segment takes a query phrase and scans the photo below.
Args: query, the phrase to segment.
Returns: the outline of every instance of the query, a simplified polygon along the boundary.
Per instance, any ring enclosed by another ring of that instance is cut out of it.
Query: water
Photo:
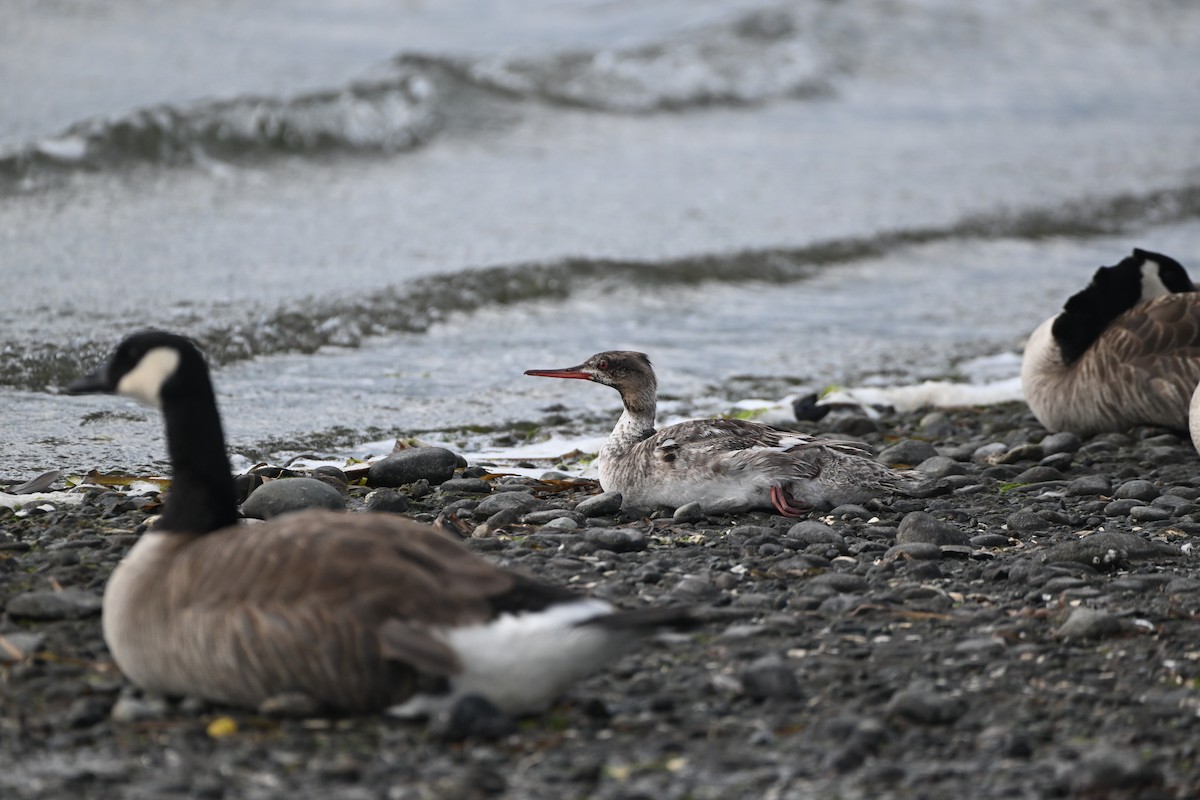
[[[610,423],[617,396],[599,387],[522,378],[524,368],[572,365],[598,349],[637,348],[652,354],[672,411],[713,414],[748,396],[777,399],[802,389],[963,377],[965,359],[1017,351],[1023,337],[1101,266],[1142,245],[1189,263],[1200,242],[1200,90],[1199,9],[1183,2],[1102,0],[1079,10],[1046,0],[974,7],[944,0],[769,5],[751,2],[421,2],[156,4],[129,0],[98,7],[66,0],[54,4],[15,2],[0,33],[0,397],[0,474],[17,480],[50,468],[160,465],[162,446],[156,415],[114,398],[62,398],[53,389],[96,363],[126,331],[152,324],[199,338],[213,360],[233,447],[254,456],[355,449],[398,433],[420,433],[474,449],[490,442],[458,431],[543,421],[548,405],[565,404],[589,437]]]

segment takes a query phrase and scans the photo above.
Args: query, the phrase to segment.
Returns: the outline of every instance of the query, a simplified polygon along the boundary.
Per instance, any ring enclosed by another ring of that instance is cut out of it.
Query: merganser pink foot
[[[664,506],[674,508],[696,501],[706,513],[734,513],[755,509],[774,510],[786,517],[799,517],[816,508],[826,509],[847,503],[859,503],[887,492],[919,490],[920,479],[915,473],[896,471],[871,459],[868,448],[857,442],[816,438],[802,433],[737,419],[693,420],[655,430],[657,383],[649,358],[640,352],[614,351],[598,353],[579,365],[567,369],[527,370],[525,375],[588,380],[618,389],[625,408],[613,431],[601,449],[597,462],[602,489],[620,492],[626,504],[640,508]]]

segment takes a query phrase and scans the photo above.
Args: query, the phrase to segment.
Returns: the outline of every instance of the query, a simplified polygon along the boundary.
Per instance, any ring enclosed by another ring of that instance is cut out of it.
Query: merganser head
[[[627,407],[641,409],[648,406],[653,409],[657,388],[656,378],[649,357],[643,353],[632,351],[606,351],[594,355],[578,366],[563,369],[527,370],[524,375],[588,380],[616,388],[620,392]]]
[[[157,330],[145,330],[131,335],[122,341],[107,362],[91,373],[67,386],[66,391],[72,394],[103,393],[124,395],[156,407],[162,407],[164,399],[176,393],[188,393],[193,387],[186,385],[197,380],[208,382],[208,369],[196,345],[186,337]]]

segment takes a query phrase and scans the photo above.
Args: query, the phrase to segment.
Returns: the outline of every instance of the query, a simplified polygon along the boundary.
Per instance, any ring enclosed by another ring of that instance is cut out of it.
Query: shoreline
[[[700,609],[709,620],[698,633],[650,643],[570,690],[553,709],[494,739],[435,720],[424,726],[385,717],[280,719],[195,702],[144,697],[119,676],[107,657],[96,614],[106,576],[144,527],[156,497],[96,492],[78,506],[16,518],[1,509],[0,564],[7,608],[0,635],[31,647],[31,656],[0,664],[6,713],[0,723],[0,757],[13,766],[0,780],[5,797],[297,797],[431,798],[472,797],[907,797],[1117,796],[1185,797],[1200,791],[1200,755],[1193,744],[1200,704],[1200,566],[1193,549],[1200,541],[1200,458],[1181,435],[1150,428],[1086,438],[1045,434],[1022,403],[886,414],[878,421],[851,414],[799,428],[860,437],[887,458],[940,454],[922,468],[946,481],[951,492],[926,499],[890,498],[794,520],[760,512],[682,522],[670,517],[588,516],[574,509],[591,490],[533,491],[504,525],[478,508],[486,498],[522,494],[526,478],[491,478],[492,490],[481,494],[479,464],[450,493],[434,487],[402,490],[412,516],[431,520],[453,509],[469,546],[491,559],[630,607],[684,603]],[[29,617],[13,597],[59,588],[66,597],[47,618]]]

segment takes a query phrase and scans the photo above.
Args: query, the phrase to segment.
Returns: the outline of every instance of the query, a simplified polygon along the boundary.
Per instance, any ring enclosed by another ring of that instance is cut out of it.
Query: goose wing
[[[1187,428],[1187,409],[1200,377],[1200,293],[1179,293],[1156,298],[1119,317],[1105,333],[1104,347],[1096,349],[1096,369],[1109,373],[1103,382],[1111,391],[1121,393],[1124,406],[1146,405],[1145,420],[1180,428]]]
[[[400,702],[422,688],[459,672],[463,665],[439,631],[485,622],[506,611],[538,610],[578,596],[493,566],[426,525],[388,516],[306,512],[248,528],[230,530],[197,538],[172,564],[165,582],[180,651],[178,659],[196,673],[192,678],[213,688],[208,694],[252,706],[290,686],[324,705],[350,709],[369,709]],[[229,695],[230,685],[243,687]]]

